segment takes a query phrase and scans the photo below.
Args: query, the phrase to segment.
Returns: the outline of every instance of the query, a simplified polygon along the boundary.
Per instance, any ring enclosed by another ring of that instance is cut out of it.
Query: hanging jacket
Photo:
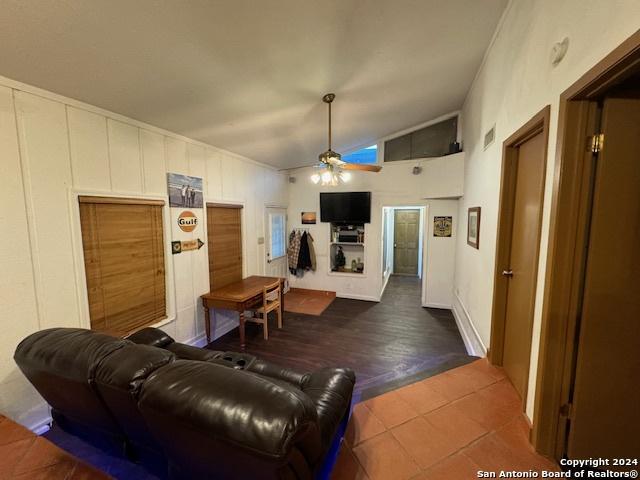
[[[305,231],[302,235],[300,242],[300,247],[297,266],[297,269],[302,271],[307,270],[311,268],[311,262],[310,257],[308,240],[307,239],[308,235]]]
[[[314,243],[313,239],[311,235],[312,234],[307,234],[307,239],[309,251],[310,263],[310,267],[312,271],[316,271],[316,257]]]
[[[299,231],[293,231],[291,233],[289,239],[289,246],[287,251],[288,259],[288,263],[289,269],[291,273],[295,274],[298,264],[299,253],[301,244],[301,236]]]

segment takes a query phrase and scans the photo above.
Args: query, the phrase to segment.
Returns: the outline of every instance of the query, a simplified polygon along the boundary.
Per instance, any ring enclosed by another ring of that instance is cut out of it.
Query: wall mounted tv
[[[320,193],[320,205],[321,221],[347,224],[370,223],[371,209],[371,192],[338,192],[334,193]]]

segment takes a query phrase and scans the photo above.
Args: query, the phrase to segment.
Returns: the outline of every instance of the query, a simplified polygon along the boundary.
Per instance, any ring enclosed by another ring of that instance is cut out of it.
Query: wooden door
[[[420,216],[420,211],[416,209],[406,210],[395,210],[394,219],[394,274],[409,275],[418,275],[419,234]]]
[[[508,267],[503,273],[508,279],[504,324],[504,336],[502,364],[509,378],[523,400],[526,398],[530,360],[534,303],[537,272],[538,252],[545,167],[546,139],[544,132],[539,132],[517,146],[517,152],[513,157],[515,164],[513,169],[514,173],[513,212]]]
[[[210,285],[211,291],[242,279],[242,249],[241,206],[218,206],[208,205],[207,210],[207,220],[208,240]]]
[[[596,161],[591,220],[585,274],[582,312],[579,324],[578,348],[568,441],[568,457],[573,458],[636,458],[640,449],[640,389],[637,384],[640,377],[640,123],[640,99],[605,99],[602,114],[603,147]]]
[[[286,210],[281,208],[274,208],[270,207],[266,209],[265,227],[266,226],[266,255],[265,276],[286,278],[287,274],[287,250]]]

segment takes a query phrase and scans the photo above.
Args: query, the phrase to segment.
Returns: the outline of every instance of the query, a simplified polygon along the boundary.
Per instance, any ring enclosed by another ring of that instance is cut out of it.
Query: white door
[[[266,211],[266,258],[265,276],[287,277],[287,251],[286,210],[281,208],[276,208],[268,207]]]

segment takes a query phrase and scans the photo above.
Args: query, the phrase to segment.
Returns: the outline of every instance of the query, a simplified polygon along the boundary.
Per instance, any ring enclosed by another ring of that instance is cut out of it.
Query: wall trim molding
[[[468,312],[457,293],[454,293],[454,301],[451,309],[457,325],[468,353],[474,356],[485,357],[487,353],[487,349],[475,327]]]
[[[452,310],[452,305],[448,304],[432,303],[427,303],[422,305],[423,307],[441,309],[445,309]]]

